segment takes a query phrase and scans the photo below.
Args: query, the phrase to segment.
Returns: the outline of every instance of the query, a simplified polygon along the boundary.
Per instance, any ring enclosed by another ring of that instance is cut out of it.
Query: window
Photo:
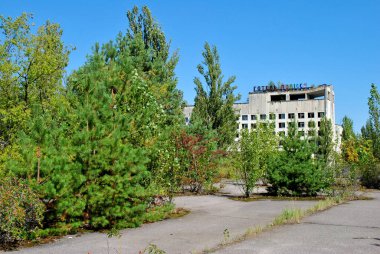
[[[271,101],[284,101],[286,100],[286,96],[285,94],[283,95],[272,95],[271,97]]]
[[[304,117],[304,113],[298,113],[298,117],[299,119],[303,119]]]
[[[248,129],[248,124],[242,124],[242,129]]]
[[[251,124],[251,129],[256,129],[256,125],[257,127],[256,123],[252,123],[254,124]]]
[[[304,128],[304,122],[298,122],[298,127],[300,128]]]
[[[318,118],[321,118],[325,116],[325,113],[323,112],[318,112]]]
[[[314,118],[314,112],[310,112],[312,113],[308,113],[308,118]]]
[[[251,120],[257,120],[257,116],[255,115],[251,115]]]
[[[187,117],[185,117],[185,122],[188,123],[189,122],[189,118]]]
[[[285,119],[285,114],[283,113],[278,115],[279,119]]]
[[[266,114],[261,114],[260,117],[261,120],[266,120]]]
[[[274,114],[270,114],[269,116],[270,120],[275,120],[276,119],[276,115]]]
[[[279,128],[285,128],[285,123],[281,122],[279,124]]]
[[[239,131],[239,124],[237,124],[237,128]]]
[[[248,119],[248,115],[242,115],[242,119],[243,121],[247,121]]]
[[[294,113],[289,113],[288,115],[288,119],[294,119],[295,115]]]
[[[321,126],[321,122],[319,120],[318,125],[319,128]]]
[[[313,121],[309,121],[308,124],[309,129],[310,128],[314,128],[315,126],[315,122]]]
[[[290,100],[305,100],[306,96],[305,94],[290,94]]]

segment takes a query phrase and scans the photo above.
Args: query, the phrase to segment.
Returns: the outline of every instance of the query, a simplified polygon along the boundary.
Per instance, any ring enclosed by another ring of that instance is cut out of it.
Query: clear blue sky
[[[236,84],[244,102],[254,85],[265,85],[271,80],[287,83],[334,84],[336,99],[336,115],[338,124],[345,114],[354,120],[354,127],[358,132],[368,117],[367,101],[370,83],[375,83],[380,87],[380,0],[359,0],[355,1],[343,0],[298,0],[224,1],[220,0],[206,1],[199,0],[179,1],[158,0],[154,1],[94,1],[75,0],[58,1],[36,0],[32,1],[0,0],[0,15],[16,17],[23,12],[30,12],[35,15],[34,22],[38,27],[46,20],[59,23],[64,31],[63,39],[67,45],[74,45],[77,49],[72,53],[68,70],[69,72],[83,64],[95,42],[105,42],[114,38],[119,31],[126,32],[127,26],[126,11],[135,5],[140,6],[147,5],[167,35],[172,41],[172,49],[179,49],[180,61],[177,68],[178,86],[184,93],[184,99],[191,104],[195,97],[193,79],[197,74],[196,65],[202,61],[201,54],[205,40],[217,46],[221,57],[222,68],[226,78],[231,75],[237,75]]]

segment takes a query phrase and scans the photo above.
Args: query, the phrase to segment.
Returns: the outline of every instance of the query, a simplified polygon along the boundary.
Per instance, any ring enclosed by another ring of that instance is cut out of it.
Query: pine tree
[[[330,186],[330,172],[325,170],[319,160],[313,158],[317,150],[314,142],[309,142],[309,140],[298,131],[295,122],[289,125],[287,136],[283,139],[282,146],[283,144],[282,151],[273,159],[269,165],[268,175],[268,179],[271,185],[269,192],[279,195],[300,196],[304,195],[309,196],[315,196],[319,191],[323,191]]]
[[[127,139],[129,127],[133,120],[133,115],[125,115],[122,108],[115,105],[117,94],[113,89],[115,80],[109,79],[108,69],[97,47],[88,64],[79,70],[70,82],[70,87],[74,102],[76,128],[73,137],[73,144],[75,148],[74,163],[80,167],[80,171],[85,179],[79,190],[86,204],[83,213],[84,222],[93,228],[114,227],[118,228],[142,224],[142,219],[148,204],[148,197],[145,184],[146,180],[149,176],[146,166],[147,160],[143,149],[133,146]],[[138,96],[139,89],[133,87],[139,87],[140,81],[137,76],[131,80],[131,90],[135,92],[133,96]]]

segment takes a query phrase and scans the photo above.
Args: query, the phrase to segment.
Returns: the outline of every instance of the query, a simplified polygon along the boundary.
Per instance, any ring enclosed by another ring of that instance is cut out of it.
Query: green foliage
[[[329,166],[331,163],[333,159],[334,144],[333,135],[333,130],[331,120],[326,118],[327,117],[323,117],[321,120],[321,124],[319,129],[318,142],[318,146],[317,155],[322,162],[326,165],[324,166]]]
[[[371,84],[370,95],[368,99],[369,113],[370,116],[368,124],[368,128],[364,131],[366,136],[368,136],[371,141],[372,139],[373,150],[374,156],[378,159],[380,159],[380,95],[375,84]]]
[[[8,249],[16,246],[19,241],[28,239],[38,227],[40,227],[43,216],[44,206],[39,200],[37,196],[25,182],[14,178],[7,177],[0,180],[0,248]]]
[[[58,24],[48,22],[44,25],[38,28],[37,33],[32,34],[30,24],[31,15],[24,13],[16,18],[6,17],[0,16],[0,29],[3,34],[0,40],[0,151],[0,175],[4,173],[5,167],[5,163],[8,158],[19,158],[20,156],[17,152],[19,148],[15,141],[19,132],[24,131],[28,128],[28,122],[32,114],[31,110],[35,105],[39,105],[45,110],[52,110],[55,106],[60,105],[64,100],[63,93],[62,79],[70,51],[63,43],[61,39],[62,35],[62,31]]]
[[[356,137],[356,136],[353,129],[353,120],[346,116],[344,116],[342,122],[342,130],[343,128],[342,137],[342,142],[349,140]]]
[[[289,126],[288,131],[288,135],[284,138],[282,143],[283,145],[282,149],[276,157],[269,163],[268,172],[268,180],[271,185],[268,189],[269,192],[277,195],[296,196],[315,196],[319,192],[324,190],[331,185],[331,172],[325,168],[323,166],[316,158],[313,158],[316,151],[315,143],[310,141],[298,131],[294,124]]]
[[[146,166],[148,159],[144,150],[138,147],[142,141],[136,138],[130,127],[136,125],[136,121],[141,119],[141,110],[128,114],[124,112],[130,109],[114,103],[119,100],[119,95],[114,93],[113,83],[118,81],[108,79],[108,71],[100,54],[95,51],[89,63],[74,75],[69,84],[70,93],[75,117],[72,124],[74,131],[72,139],[73,151],[73,157],[72,166],[80,172],[78,176],[84,179],[77,193],[84,201],[84,206],[78,207],[81,220],[91,228],[120,228],[139,225],[143,221],[142,217],[148,204],[148,194],[145,183],[149,176]],[[150,94],[141,93],[143,82],[136,73],[130,80],[130,94],[133,98],[142,99]]]
[[[174,159],[176,148],[170,133],[182,126],[182,96],[176,87],[177,81],[173,71],[178,59],[176,55],[169,55],[169,44],[160,28],[153,19],[148,9],[144,7],[141,14],[136,7],[127,15],[131,26],[126,35],[120,33],[114,42],[105,43],[101,48],[97,43],[85,64],[70,76],[65,88],[60,85],[66,58],[69,52],[60,41],[61,31],[58,26],[49,23],[39,30],[38,36],[29,35],[29,28],[26,15],[14,21],[7,19],[6,27],[9,34],[16,33],[22,41],[31,43],[28,57],[42,63],[26,62],[35,72],[21,73],[24,64],[14,63],[15,69],[24,76],[34,77],[33,81],[21,79],[13,82],[15,86],[20,88],[10,102],[2,98],[1,105],[21,105],[10,109],[0,108],[0,132],[7,140],[1,143],[2,153],[0,159],[12,154],[12,158],[1,165],[4,174],[10,174],[27,180],[39,194],[47,209],[44,215],[44,228],[35,235],[60,234],[82,227],[93,228],[121,228],[138,225],[147,220],[152,221],[167,213],[168,206],[164,209],[156,209],[152,199],[155,195],[166,194],[164,184],[171,180],[172,171],[179,165]],[[34,51],[33,45],[49,48],[43,52]],[[172,153],[164,159],[161,159],[167,150]],[[57,72],[50,72],[49,66],[55,68]],[[159,174],[164,168],[167,174]],[[159,177],[164,178],[163,182],[157,181]],[[9,139],[15,144],[9,145]],[[21,57],[26,61],[27,57]]]
[[[233,104],[240,98],[240,95],[236,96],[234,94],[236,87],[231,85],[235,80],[234,76],[231,77],[224,83],[220,64],[219,55],[215,46],[211,47],[208,43],[205,42],[203,55],[204,61],[203,63],[197,66],[199,73],[205,78],[205,85],[203,85],[200,79],[196,77],[194,80],[196,93],[195,104],[191,118],[191,122],[196,122],[198,121],[208,128],[217,132],[218,142],[218,148],[224,149],[231,145],[236,135],[236,124],[237,116],[233,108]]]
[[[369,188],[380,189],[380,163],[378,162],[373,161],[373,162],[362,165],[361,172],[361,182],[365,187]]]
[[[274,125],[270,123],[258,123],[256,129],[249,132],[248,130],[243,130],[234,152],[234,159],[236,170],[236,174],[242,182],[245,196],[249,197],[258,179],[264,177],[270,160],[276,153],[278,149],[278,139],[276,135],[273,135],[274,131]]]

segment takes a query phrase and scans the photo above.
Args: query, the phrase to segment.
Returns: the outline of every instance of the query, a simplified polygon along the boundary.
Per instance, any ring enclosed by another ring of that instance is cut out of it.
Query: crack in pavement
[[[350,225],[336,224],[328,223],[324,223],[308,222],[302,222],[302,224],[320,225],[325,226],[331,226],[346,227],[350,227],[363,228],[376,229],[380,229],[380,227],[374,226],[364,226]]]

